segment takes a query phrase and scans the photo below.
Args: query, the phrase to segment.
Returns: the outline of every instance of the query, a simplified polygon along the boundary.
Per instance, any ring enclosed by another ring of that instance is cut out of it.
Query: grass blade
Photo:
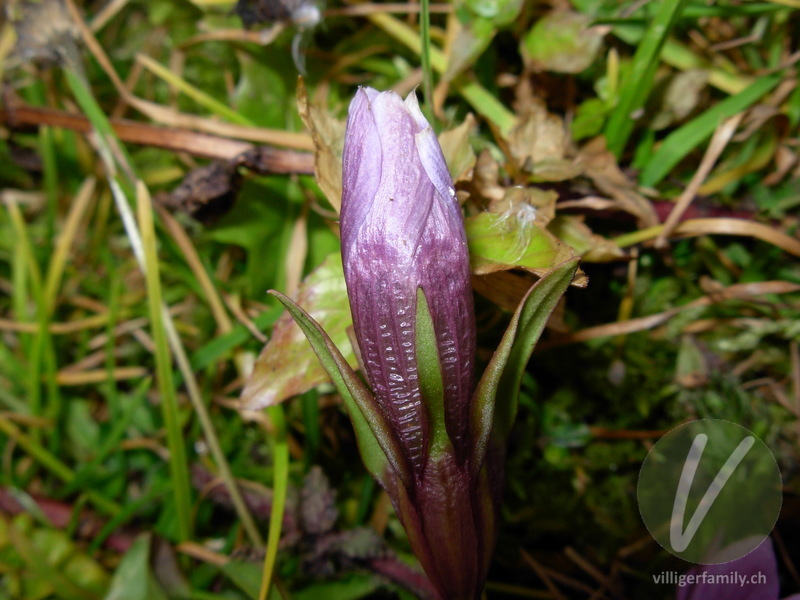
[[[214,98],[191,84],[151,58],[143,54],[137,54],[136,61],[155,75],[176,88],[213,113],[241,125],[254,125],[251,121],[222,102]]]
[[[502,134],[507,134],[516,123],[516,115],[510,111],[492,94],[475,81],[459,76],[453,80],[452,84],[477,113],[484,117],[496,126]],[[420,36],[407,24],[385,13],[375,13],[368,14],[370,21],[417,54],[422,54],[422,47]],[[429,50],[432,69],[443,75],[447,67],[447,61],[443,53],[432,45]]]
[[[149,196],[140,182],[137,186],[137,213],[144,253],[145,267],[149,312],[153,339],[155,344],[157,374],[163,416],[170,456],[170,470],[178,520],[177,527],[179,541],[187,541],[192,537],[190,481],[185,447],[172,371],[172,361],[164,326],[162,310],[162,299],[153,215]]]
[[[781,77],[776,75],[759,79],[743,91],[720,102],[667,136],[660,146],[645,165],[640,176],[640,184],[649,188],[659,183],[684,157],[710,137],[721,122],[748,108],[781,82]]]
[[[421,0],[420,30],[421,42],[421,62],[423,78],[423,91],[425,104],[432,118],[433,115],[433,76],[430,55],[431,42],[430,35],[430,17],[429,0]]]
[[[259,595],[259,600],[265,600],[270,597],[270,593],[281,534],[283,517],[286,503],[288,484],[289,454],[288,442],[285,417],[281,406],[273,406],[266,409],[275,430],[272,434],[273,464],[273,500],[270,514],[269,531],[263,569],[263,573]]]
[[[646,31],[642,41],[635,53],[629,73],[622,86],[617,104],[605,128],[605,134],[609,150],[619,158],[633,129],[635,121],[633,115],[643,107],[651,90],[655,73],[659,63],[661,50],[676,20],[679,16],[685,0],[664,0],[655,18]]]
[[[22,431],[4,415],[0,414],[0,431],[26,451],[33,459],[62,481],[68,484],[72,482],[75,476],[75,472],[57,457],[42,446],[31,436]],[[102,512],[109,515],[116,515],[121,509],[117,504],[94,491],[89,490],[86,494],[89,500]]]

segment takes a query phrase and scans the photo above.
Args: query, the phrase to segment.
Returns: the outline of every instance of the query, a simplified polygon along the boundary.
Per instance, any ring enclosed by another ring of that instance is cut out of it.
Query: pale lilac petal
[[[779,584],[777,564],[771,539],[767,537],[765,541],[745,556],[726,563],[710,565],[699,565],[689,570],[685,575],[693,578],[697,582],[678,587],[676,600],[779,600]],[[746,578],[746,583],[742,583],[740,578]],[[723,582],[727,576],[729,583]]]
[[[382,157],[381,143],[370,102],[377,92],[368,88],[359,88],[350,106],[343,151],[342,204],[340,217],[343,246],[345,242],[356,239],[356,233],[370,211],[375,198],[376,191],[380,182]]]
[[[448,431],[459,456],[466,456],[469,406],[473,384],[475,344],[475,329],[468,255],[462,218],[452,190],[452,183],[439,144],[411,94],[404,102],[397,94],[362,88],[351,105],[345,140],[341,225],[343,261],[355,331],[368,379],[381,407],[389,418],[414,469],[421,473],[427,452],[428,415],[421,398],[415,345],[417,288],[421,287],[428,298],[438,344],[444,382]]]
[[[424,130],[430,126],[419,106],[418,100],[416,95],[416,91],[412,91],[407,96],[404,101],[409,112],[416,122],[419,130]]]
[[[441,247],[434,238],[429,243],[429,256],[442,263],[436,274],[429,278],[425,289],[431,305],[438,341],[444,382],[448,398],[454,399],[446,405],[448,431],[459,455],[466,455],[469,443],[461,426],[469,420],[469,402],[473,386],[475,341],[474,308],[472,301],[468,251],[460,207],[456,199],[453,183],[437,137],[419,112],[426,128],[415,135],[415,142],[420,160],[428,178],[436,188],[437,195],[431,215],[428,231],[449,231],[445,247]],[[450,276],[441,276],[443,270]],[[417,106],[415,96],[413,105]]]
[[[369,220],[370,230],[361,233],[360,237],[374,240],[410,258],[414,254],[426,225],[429,213],[434,197],[432,186],[417,155],[414,139],[417,126],[400,97],[391,91],[376,96],[372,103],[373,113],[381,144],[383,155],[380,184],[375,193],[374,211]]]
[[[392,424],[413,467],[421,470],[426,450],[427,415],[422,405],[414,345],[416,293],[418,277],[415,271],[415,258],[435,192],[418,161],[413,139],[417,127],[398,95],[369,91],[369,114],[352,110],[345,137],[347,148],[351,143],[351,132],[360,133],[364,122],[373,124],[379,146],[377,166],[372,155],[366,172],[362,165],[343,163],[343,199],[341,222],[343,261],[355,331],[368,379],[379,403]],[[369,190],[358,182],[369,180]],[[353,138],[352,144],[360,143],[360,139]]]
[[[428,127],[416,134],[415,141],[420,160],[427,175],[436,188],[442,198],[455,214],[461,215],[457,203],[452,178],[450,174],[437,138],[432,128]]]

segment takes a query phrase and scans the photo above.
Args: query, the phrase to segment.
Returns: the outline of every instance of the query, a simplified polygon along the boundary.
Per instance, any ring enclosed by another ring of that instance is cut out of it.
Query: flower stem
[[[426,108],[427,116],[431,118],[434,112],[433,101],[433,76],[430,52],[430,13],[429,0],[421,0],[420,30],[421,38],[421,57],[423,81],[423,85],[424,103]]]

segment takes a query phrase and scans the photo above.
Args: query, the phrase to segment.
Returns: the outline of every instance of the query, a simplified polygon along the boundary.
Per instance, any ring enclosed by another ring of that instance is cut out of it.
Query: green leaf
[[[246,293],[261,295],[271,287],[284,287],[286,275],[286,261],[280,258],[265,261],[265,257],[285,257],[289,250],[293,228],[300,213],[303,200],[302,191],[295,180],[259,177],[249,179],[245,182],[231,211],[208,231],[208,235],[213,240],[247,249],[246,273],[251,287]],[[282,198],[282,202],[265,202],[264,198]]]
[[[261,569],[258,564],[235,561],[230,561],[221,566],[221,571],[252,600],[258,600],[262,574]],[[273,588],[269,595],[270,600],[280,600],[281,594],[277,589]]]
[[[440,365],[440,359],[434,326],[426,297],[422,289],[418,287],[417,294],[415,343],[421,393],[429,418],[429,459],[437,459],[445,452],[452,447],[446,428],[444,398],[444,388]]]
[[[369,596],[377,591],[382,586],[377,578],[371,575],[363,574],[352,574],[340,580],[314,584],[292,594],[293,600],[316,600],[322,598],[334,598],[338,600],[358,600]]]
[[[166,600],[166,595],[152,576],[149,565],[150,535],[139,536],[122,559],[118,566],[104,600]]]
[[[486,274],[500,270],[515,268],[523,268],[543,276],[554,264],[558,264],[574,256],[572,250],[560,241],[548,231],[522,213],[506,215],[484,212],[465,220],[465,226],[470,252],[471,267],[476,274]]]
[[[494,26],[503,26],[511,24],[519,15],[523,5],[523,0],[464,0],[463,4],[465,8],[475,15],[491,21]]]
[[[241,71],[232,100],[239,114],[256,124],[265,127],[297,130],[301,128],[295,109],[293,90],[297,73],[291,61],[284,60],[285,56],[283,49],[268,46],[261,49],[257,57],[245,52],[236,53]],[[292,124],[287,128],[287,122]]]
[[[519,305],[495,353],[479,383],[473,399],[472,429],[473,437],[476,441],[471,464],[475,474],[480,470],[490,442],[504,445],[516,417],[519,389],[523,374],[536,342],[540,336],[550,315],[575,275],[578,265],[578,258],[573,258],[556,266],[530,289]]]
[[[378,406],[374,397],[361,381],[327,334],[315,320],[299,306],[286,296],[272,289],[270,293],[278,299],[288,310],[307,338],[318,358],[344,400],[354,426],[362,458],[367,468],[373,476],[381,482],[385,481],[388,465],[390,465],[404,485],[410,485],[411,469],[390,425]]]
[[[237,324],[230,332],[213,338],[192,353],[190,362],[193,370],[198,371],[245,343],[252,337],[252,333],[243,324]],[[252,322],[259,331],[263,331],[274,324],[283,312],[278,306],[267,310],[256,317]]]
[[[576,141],[597,135],[602,131],[604,122],[609,109],[607,102],[599,98],[589,98],[580,104],[577,109],[575,118],[572,123],[571,130],[573,140]]]
[[[32,593],[24,597],[50,597],[54,594],[65,600],[99,600],[108,584],[108,576],[101,566],[86,554],[82,554],[74,542],[63,531],[40,527],[35,527],[29,515],[23,513],[4,523],[4,535],[0,535],[3,542],[11,545],[5,551],[13,549],[16,555],[9,566],[22,568],[22,575],[25,580],[24,587],[36,589],[38,596]]]
[[[443,80],[450,81],[471,66],[489,46],[497,31],[492,22],[488,19],[480,17],[475,17],[464,27],[458,30],[448,58],[447,68],[443,76]]]

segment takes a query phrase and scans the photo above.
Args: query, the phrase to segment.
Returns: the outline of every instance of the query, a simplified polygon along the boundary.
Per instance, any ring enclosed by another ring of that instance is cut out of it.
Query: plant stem
[[[423,87],[424,101],[430,118],[434,115],[433,94],[433,77],[430,54],[430,47],[431,43],[430,34],[430,13],[429,0],[421,0],[420,30],[421,36],[421,57],[423,81]]]

